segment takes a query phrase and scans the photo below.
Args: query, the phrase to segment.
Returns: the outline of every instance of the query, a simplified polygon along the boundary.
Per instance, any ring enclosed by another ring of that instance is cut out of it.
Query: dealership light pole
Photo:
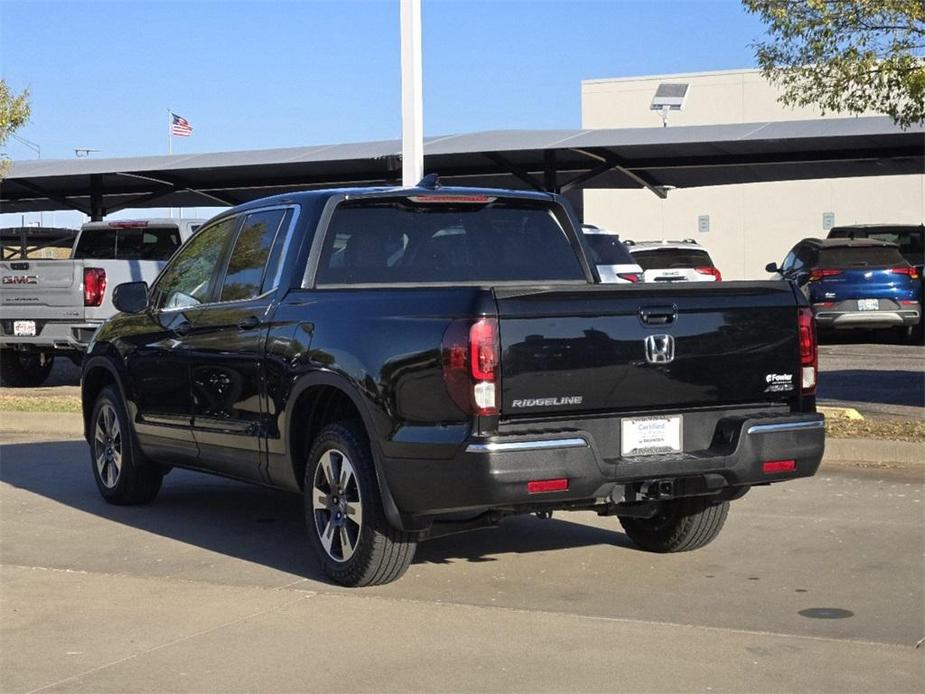
[[[423,122],[422,89],[421,12],[421,0],[401,0],[401,72],[402,94],[402,185],[408,187],[416,185],[423,178]]]

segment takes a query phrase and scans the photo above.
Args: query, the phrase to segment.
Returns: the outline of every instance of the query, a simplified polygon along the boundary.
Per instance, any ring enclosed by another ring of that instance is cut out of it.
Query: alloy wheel
[[[327,554],[337,562],[346,562],[351,558],[357,547],[362,529],[363,516],[362,499],[354,467],[346,455],[335,449],[324,451],[315,469],[311,493],[313,514],[316,531]]]
[[[97,469],[101,481],[107,488],[112,489],[118,484],[122,468],[123,456],[123,443],[122,434],[117,415],[111,403],[105,402],[100,408],[96,418],[94,442],[94,450]]]

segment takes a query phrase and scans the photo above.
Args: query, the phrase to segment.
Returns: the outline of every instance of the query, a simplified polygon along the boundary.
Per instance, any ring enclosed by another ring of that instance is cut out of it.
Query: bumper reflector
[[[565,491],[568,490],[569,484],[568,479],[552,479],[546,480],[531,481],[527,483],[527,490],[529,494],[549,492]]]
[[[795,471],[796,465],[795,460],[780,460],[776,461],[763,462],[763,473],[768,474],[788,472],[792,472]]]

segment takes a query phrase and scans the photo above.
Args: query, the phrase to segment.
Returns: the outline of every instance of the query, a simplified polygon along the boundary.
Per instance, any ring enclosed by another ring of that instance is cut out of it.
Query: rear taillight
[[[714,277],[716,281],[721,281],[722,277],[721,273],[717,268],[710,266],[704,266],[702,267],[696,267],[694,268],[697,273],[706,275],[710,275]]]
[[[837,276],[842,274],[841,270],[829,269],[821,269],[817,268],[812,270],[808,281],[818,281],[827,278]]]
[[[444,334],[442,349],[442,363],[444,380],[451,398],[465,413],[483,416],[494,415],[499,413],[498,399],[500,392],[498,380],[500,364],[500,351],[497,319],[484,317],[474,322],[466,321],[453,321]]]
[[[85,306],[94,307],[101,306],[106,288],[106,274],[104,269],[100,268],[88,268],[84,268],[84,285],[83,289]]]
[[[633,272],[629,273],[617,273],[617,277],[632,283],[637,283],[642,282],[643,278],[642,274]]]
[[[908,276],[910,279],[915,280],[919,279],[919,274],[915,267],[908,266],[899,266],[891,268],[890,272],[894,274],[899,274]]]
[[[810,395],[815,392],[817,376],[817,349],[816,336],[812,309],[808,307],[800,307],[798,317],[800,352],[801,382],[801,390],[804,395]]]

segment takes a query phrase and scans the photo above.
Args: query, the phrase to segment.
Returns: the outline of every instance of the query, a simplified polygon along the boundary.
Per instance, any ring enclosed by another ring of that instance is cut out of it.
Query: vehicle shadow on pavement
[[[917,371],[837,370],[821,372],[819,377],[818,398],[826,399],[909,406],[925,407],[925,372]]]
[[[415,556],[415,563],[434,563],[443,564],[461,560],[473,562],[497,561],[497,555],[524,554],[577,547],[608,545],[616,547],[634,548],[633,543],[619,531],[620,526],[616,518],[609,519],[613,530],[599,528],[555,518],[541,519],[531,515],[507,518],[497,527],[439,537],[420,544]]]
[[[158,498],[151,505],[130,507],[109,505],[101,498],[93,480],[86,445],[83,440],[3,445],[0,455],[0,481],[92,515],[218,553],[326,583],[306,541],[301,496],[198,473],[175,469],[167,476]],[[455,560],[478,562],[494,560],[493,555],[549,551],[593,545],[632,546],[627,538],[619,533],[616,518],[611,531],[556,519],[542,519],[531,516],[508,519],[499,528],[440,537],[420,545],[414,563],[448,563]]]

